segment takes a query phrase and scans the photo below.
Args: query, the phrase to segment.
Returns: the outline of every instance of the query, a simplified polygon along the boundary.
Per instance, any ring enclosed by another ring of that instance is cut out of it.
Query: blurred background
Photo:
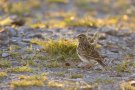
[[[102,0],[104,1],[98,0],[34,0],[36,1],[30,0],[1,0],[0,3],[0,17],[1,21],[6,17],[15,15],[25,19],[26,23],[24,24],[27,25],[36,28],[34,27],[43,28],[43,27],[50,28],[60,28],[72,26],[88,26],[97,27],[109,25],[114,26],[118,29],[120,28],[129,29],[134,29],[135,25],[134,24],[135,20],[134,15],[135,17],[135,1],[133,0]],[[4,21],[4,24],[1,22],[0,24],[3,25],[6,23]]]

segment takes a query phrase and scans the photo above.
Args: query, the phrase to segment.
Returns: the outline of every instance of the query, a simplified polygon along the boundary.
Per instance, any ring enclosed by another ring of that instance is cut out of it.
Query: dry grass
[[[5,72],[0,72],[0,79],[7,76],[7,73]]]
[[[32,72],[33,71],[30,67],[26,66],[21,66],[17,67],[8,69],[9,72],[13,72],[17,73],[22,72]]]
[[[46,79],[47,81],[47,77],[43,74],[44,75],[40,74],[42,75],[38,75],[28,76],[22,75],[17,78],[20,80],[14,81],[13,81],[10,83],[11,87],[15,88],[16,87],[22,87],[35,86],[44,86],[45,84]]]
[[[9,60],[1,59],[0,60],[0,68],[4,68],[11,67],[11,62]]]
[[[79,83],[71,81],[60,81],[56,80],[52,80],[48,82],[48,86],[51,87],[59,87],[65,90],[76,90],[83,89],[81,90],[85,89],[83,90],[87,89],[85,90],[91,90],[92,88],[92,86],[86,83]]]
[[[117,72],[121,73],[124,72],[130,72],[129,67],[130,63],[128,62],[123,62],[120,64],[118,64],[116,68]]]
[[[21,15],[25,13],[27,13],[30,12],[30,9],[32,9],[32,8],[34,9],[34,8],[39,8],[40,7],[40,2],[39,1],[34,1],[33,3],[32,0],[28,0],[28,1],[14,2],[14,3],[11,3],[11,2],[10,3],[8,1],[3,1],[3,2],[2,1],[0,2],[2,4],[1,7],[5,12],[7,12],[7,13],[18,14],[18,15]],[[32,2],[32,3],[31,3]]]
[[[70,78],[74,79],[79,78],[83,78],[83,75],[81,74],[80,74],[75,73],[71,74]]]
[[[61,3],[65,4],[68,3],[68,0],[46,0],[46,2],[51,3]]]
[[[50,55],[52,56],[50,57],[54,56],[57,56],[57,58],[55,57],[55,60],[58,59],[66,60],[68,58],[73,58],[71,59],[77,58],[76,49],[76,41],[72,40],[66,40],[62,39],[57,41],[53,40],[51,40],[47,41],[47,42],[36,39],[34,39],[30,42],[35,43],[43,47],[46,52]]]

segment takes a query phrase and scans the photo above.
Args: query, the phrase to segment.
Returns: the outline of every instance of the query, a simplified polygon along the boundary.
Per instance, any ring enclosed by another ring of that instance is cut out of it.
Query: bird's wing
[[[94,59],[101,59],[99,58],[103,59],[102,58],[98,51],[96,50],[94,45],[89,45],[89,50],[87,50],[87,51],[89,55],[89,57],[93,58]]]
[[[77,49],[79,55],[81,55],[85,57],[88,56],[90,46],[89,45],[89,44],[84,43],[83,45],[79,45]]]

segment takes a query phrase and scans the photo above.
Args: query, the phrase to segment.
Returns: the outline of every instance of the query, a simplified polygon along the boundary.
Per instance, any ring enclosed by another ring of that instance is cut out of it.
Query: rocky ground
[[[13,89],[18,90],[83,90],[119,90],[120,88],[123,90],[135,90],[134,84],[135,62],[135,31],[134,22],[135,24],[134,11],[135,11],[134,6],[135,2],[131,0],[124,2],[121,0],[105,0],[102,2],[99,0],[75,0],[77,1],[69,0],[38,0],[33,2],[33,0],[22,1],[14,0],[2,0],[0,3],[2,6],[0,9],[0,89],[5,90]],[[108,66],[109,69],[107,71],[101,70],[101,66],[96,65],[91,68],[78,67],[78,64],[81,62],[77,56],[75,51],[76,45],[76,39],[74,39],[78,34],[85,33],[89,37],[91,37],[98,32],[99,37],[97,41],[97,48],[100,54],[105,57],[105,62]]]

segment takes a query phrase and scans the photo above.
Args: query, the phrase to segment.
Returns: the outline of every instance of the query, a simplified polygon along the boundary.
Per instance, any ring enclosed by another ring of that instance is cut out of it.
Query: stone
[[[3,30],[0,32],[0,45],[7,45],[9,42],[9,37],[7,32]]]
[[[17,30],[16,30],[13,28],[8,26],[4,28],[5,32],[7,32],[7,33],[9,37],[13,37],[14,35],[14,37],[18,35]]]
[[[76,26],[75,31],[79,33],[83,33],[87,31],[87,29],[83,27],[77,27]]]
[[[107,35],[104,33],[99,34],[99,37],[100,35],[99,40],[103,40],[107,38]]]
[[[9,53],[2,53],[2,57],[4,58],[9,56]]]
[[[55,34],[51,36],[53,40],[54,39],[59,39],[60,36]]]
[[[21,47],[24,47],[29,46],[29,43],[23,42],[16,42],[16,46],[17,45]]]
[[[18,31],[19,36],[23,36],[32,32],[37,31],[32,28],[25,26],[22,27],[20,27],[19,26]]]
[[[31,39],[22,39],[22,42],[29,43],[31,42]]]
[[[36,33],[34,34],[30,34],[29,33],[28,38],[33,38],[44,39],[43,35],[40,33]]]
[[[17,30],[14,29],[14,28],[8,26],[4,28],[2,28],[4,29],[0,31],[0,45],[8,45],[13,42],[11,41],[14,40],[12,37],[17,37],[18,35]]]
[[[46,30],[43,32],[49,35],[52,35],[54,33],[52,32],[54,31]]]

